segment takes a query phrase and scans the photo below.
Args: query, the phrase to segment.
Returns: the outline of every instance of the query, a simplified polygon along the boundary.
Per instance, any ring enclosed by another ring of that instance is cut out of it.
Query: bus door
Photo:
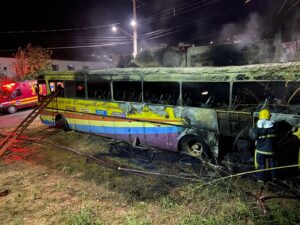
[[[252,126],[253,122],[252,115],[250,112],[227,111],[225,111],[217,110],[217,114],[219,130],[220,134],[226,137],[235,137],[238,135],[242,135],[242,137],[248,137],[248,129]]]

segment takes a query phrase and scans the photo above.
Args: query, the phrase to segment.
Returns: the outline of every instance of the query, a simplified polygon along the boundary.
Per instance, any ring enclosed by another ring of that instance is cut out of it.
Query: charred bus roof
[[[193,67],[187,68],[183,67],[175,68],[164,67],[154,68],[121,68],[98,70],[63,71],[54,71],[46,72],[39,77],[44,75],[46,79],[72,79],[81,80],[85,78],[85,77],[90,80],[96,80],[100,79],[107,80],[124,80],[167,81],[262,81],[266,80],[279,81],[291,81],[300,80],[300,62],[293,62],[293,63],[259,64],[255,65],[239,66],[215,67]]]

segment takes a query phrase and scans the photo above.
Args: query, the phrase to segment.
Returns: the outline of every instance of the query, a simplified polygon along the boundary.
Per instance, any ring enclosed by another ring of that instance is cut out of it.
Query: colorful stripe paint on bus
[[[103,104],[105,107],[95,109],[94,105],[99,103],[91,104],[84,109],[89,113],[67,111],[68,108],[76,109],[82,105],[85,100],[80,100],[78,105],[59,102],[59,110],[52,110],[50,105],[41,115],[42,122],[49,126],[55,125],[55,118],[57,114],[62,114],[66,119],[70,128],[78,131],[97,134],[108,137],[133,142],[137,137],[142,144],[143,144],[175,151],[177,148],[177,138],[184,129],[181,125],[183,121],[179,118],[176,118],[172,108],[166,108],[163,110],[155,113],[145,107],[138,112],[133,112],[125,114],[119,103],[107,103]],[[88,104],[91,103],[87,101],[84,103]]]

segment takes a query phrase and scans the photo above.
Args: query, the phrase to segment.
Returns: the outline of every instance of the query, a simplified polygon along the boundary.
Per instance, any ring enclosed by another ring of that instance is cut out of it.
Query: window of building
[[[113,92],[114,100],[120,101],[137,102],[141,102],[142,100],[142,84],[141,82],[131,81],[115,81],[117,82],[113,82]]]
[[[59,65],[57,64],[52,64],[51,67],[52,67],[52,71],[59,71]]]
[[[88,98],[91,99],[111,100],[111,94],[110,83],[105,81],[88,81],[87,84],[88,94]]]
[[[158,104],[173,105],[177,105],[178,103],[179,96],[180,92],[180,86],[178,82],[144,82],[144,101],[150,103]]]
[[[67,67],[68,70],[75,70],[75,66],[71,64],[68,64]]]
[[[182,84],[182,104],[185,106],[215,108],[225,108],[229,106],[229,96],[230,84],[225,82],[186,82]]]

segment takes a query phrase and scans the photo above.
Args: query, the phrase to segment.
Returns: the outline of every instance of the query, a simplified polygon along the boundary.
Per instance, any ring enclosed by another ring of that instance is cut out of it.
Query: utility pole
[[[133,26],[133,57],[135,58],[137,54],[137,29],[136,14],[136,0],[133,0],[133,18],[134,24],[132,24]]]

